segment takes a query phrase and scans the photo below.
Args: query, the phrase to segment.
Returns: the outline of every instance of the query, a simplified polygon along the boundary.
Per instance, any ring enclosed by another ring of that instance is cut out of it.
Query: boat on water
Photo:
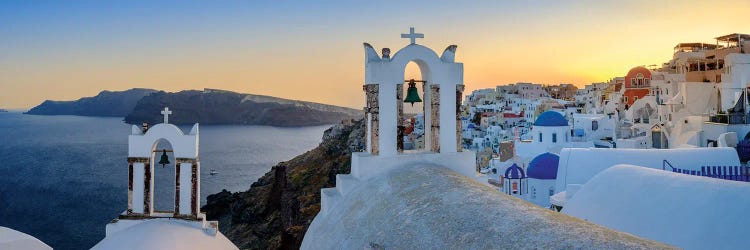
[[[210,170],[210,175],[215,175],[219,173],[219,172],[213,169]]]

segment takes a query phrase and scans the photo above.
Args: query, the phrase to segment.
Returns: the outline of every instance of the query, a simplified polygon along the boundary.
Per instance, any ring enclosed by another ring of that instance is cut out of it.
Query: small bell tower
[[[177,126],[168,123],[168,119],[172,112],[166,106],[161,113],[164,117],[164,122],[151,127],[145,130],[134,125],[128,139],[128,208],[121,216],[121,218],[170,217],[193,219],[202,219],[203,215],[199,212],[200,206],[200,163],[198,158],[199,148],[199,125],[196,123],[188,134],[184,134]],[[174,211],[154,211],[154,166],[158,164],[164,165],[169,164],[171,160],[175,162],[175,188],[174,197],[157,197],[161,199],[174,199]],[[174,159],[170,159],[167,154],[168,150],[156,148],[160,141],[165,141],[172,145],[172,151]]]

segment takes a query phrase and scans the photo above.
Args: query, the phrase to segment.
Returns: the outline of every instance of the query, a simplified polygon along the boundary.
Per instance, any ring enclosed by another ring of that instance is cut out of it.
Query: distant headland
[[[74,101],[59,101],[47,100],[24,113],[26,114],[41,115],[67,115],[90,116],[119,117],[123,117],[132,112],[137,102],[147,95],[157,92],[158,90],[137,88],[121,91],[101,91],[98,95],[91,97],[84,97]]]
[[[103,91],[92,97],[86,97],[73,101],[55,101],[47,100],[24,114],[43,115],[69,115],[90,116],[123,117],[125,122],[131,124],[140,124],[144,122],[152,124],[160,122],[159,110],[166,106],[175,111],[174,115],[170,117],[170,122],[176,124],[190,124],[198,122],[204,124],[226,124],[285,126],[311,126],[337,123],[342,120],[360,118],[361,114],[360,110],[331,105],[266,96],[240,93],[216,89],[188,90],[171,93],[150,89],[136,88],[123,91]]]

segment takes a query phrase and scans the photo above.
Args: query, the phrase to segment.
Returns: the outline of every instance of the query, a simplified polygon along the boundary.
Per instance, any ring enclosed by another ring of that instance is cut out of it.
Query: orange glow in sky
[[[123,90],[136,87],[154,88],[169,91],[211,88],[305,100],[358,108],[363,105],[364,53],[362,42],[369,42],[379,51],[384,47],[390,47],[393,54],[409,41],[398,36],[412,26],[426,37],[417,41],[440,53],[450,44],[458,45],[456,61],[464,63],[466,91],[517,82],[530,82],[546,84],[571,83],[581,86],[623,75],[633,66],[659,64],[671,59],[673,46],[681,42],[714,42],[714,37],[731,33],[750,33],[747,16],[750,1],[558,1],[466,3],[453,1],[408,2],[396,1],[302,3],[281,1],[207,2],[168,5],[145,2],[112,2],[108,1],[71,4],[52,2],[3,1],[0,7],[0,108],[29,108],[46,100],[72,100],[95,95],[102,90]],[[410,70],[404,78],[419,78],[416,70]]]

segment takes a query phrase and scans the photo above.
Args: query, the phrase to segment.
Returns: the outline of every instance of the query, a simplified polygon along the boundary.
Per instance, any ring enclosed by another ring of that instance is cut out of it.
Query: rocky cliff
[[[145,97],[139,101],[131,113],[125,117],[125,122],[133,124],[139,124],[143,122],[156,123],[163,121],[160,110],[167,106],[175,112],[169,117],[170,123],[179,124],[191,124],[197,122],[204,124],[234,124],[284,126],[306,126],[330,124],[335,124],[342,120],[362,117],[362,112],[358,110],[330,105],[265,96],[248,94],[244,94],[220,90],[206,89],[202,91],[196,90],[181,91],[173,93],[157,92]]]
[[[98,95],[91,97],[86,97],[73,101],[55,101],[47,100],[35,107],[29,110],[26,114],[43,115],[70,115],[93,116],[106,116],[123,117],[130,113],[136,105],[136,103],[144,97],[152,93],[156,92],[156,90],[150,89],[135,88],[123,91],[101,91]]]
[[[208,196],[207,203],[202,209],[210,220],[218,220],[221,232],[242,249],[298,249],[308,227],[320,209],[320,188],[335,187],[335,174],[350,173],[350,153],[364,150],[365,125],[361,120],[336,125],[324,132],[322,143],[314,149],[285,162],[281,162],[251,185],[250,189],[244,192],[232,193],[225,190],[219,193]]]

